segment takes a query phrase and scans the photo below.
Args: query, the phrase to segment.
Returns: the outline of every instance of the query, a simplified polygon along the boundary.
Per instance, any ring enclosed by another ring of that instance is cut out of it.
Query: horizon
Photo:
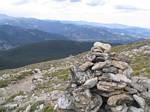
[[[0,0],[0,1],[4,3],[0,5],[0,13],[5,14],[11,16],[18,17],[33,18],[45,20],[52,20],[65,21],[63,20],[70,21],[80,21],[100,23],[109,24],[119,24],[138,27],[149,28],[150,28],[150,22],[149,24],[150,14],[150,9],[149,7],[150,1],[144,0],[142,2],[142,4],[140,0],[122,0],[118,1],[114,0],[12,0],[14,1],[6,0],[4,1]]]
[[[97,22],[82,20],[67,20],[63,19],[65,20],[59,19],[44,19],[32,17],[28,17],[18,16],[13,16],[2,13],[0,13],[0,15],[11,17],[18,18],[31,19],[35,19],[43,21],[52,21],[65,22],[79,22],[91,23],[95,23],[105,25],[121,25],[127,27],[136,27],[150,29],[150,27],[136,26],[137,25],[133,26],[135,25],[130,25],[118,23],[107,23]],[[83,23],[83,24],[84,24],[85,23]]]

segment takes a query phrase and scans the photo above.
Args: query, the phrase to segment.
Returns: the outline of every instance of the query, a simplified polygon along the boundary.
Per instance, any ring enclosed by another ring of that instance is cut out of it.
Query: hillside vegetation
[[[144,74],[148,76],[149,78],[150,76],[150,40],[146,40],[144,41],[135,43],[126,45],[117,46],[113,48],[113,51],[120,53],[122,55],[126,56],[126,60],[127,58],[130,63],[134,71],[134,75]]]

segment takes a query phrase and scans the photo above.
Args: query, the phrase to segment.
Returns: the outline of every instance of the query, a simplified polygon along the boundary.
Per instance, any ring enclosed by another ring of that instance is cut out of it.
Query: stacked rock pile
[[[145,77],[139,77],[131,76],[132,72],[132,68],[125,62],[120,60],[116,54],[110,52],[111,50],[111,45],[99,42],[95,42],[92,48],[91,49],[90,55],[87,57],[86,62],[79,66],[74,66],[71,70],[71,82],[70,86],[63,95],[59,98],[56,106],[58,111],[59,112],[150,112],[150,80]]]

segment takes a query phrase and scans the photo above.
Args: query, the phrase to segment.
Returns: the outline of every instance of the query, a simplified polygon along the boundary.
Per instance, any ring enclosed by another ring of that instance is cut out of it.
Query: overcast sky
[[[79,20],[95,22],[106,23],[119,23],[129,25],[146,27],[150,28],[150,0],[0,0],[0,13],[7,14],[12,16],[31,17],[43,19],[47,19],[66,20],[73,20],[77,21]]]

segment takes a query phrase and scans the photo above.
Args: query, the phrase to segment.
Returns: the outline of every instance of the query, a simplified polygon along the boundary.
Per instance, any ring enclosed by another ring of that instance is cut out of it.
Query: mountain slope
[[[1,52],[0,53],[0,69],[7,68],[11,68],[23,66],[28,64],[35,63],[47,60],[52,60],[67,57],[70,55],[74,55],[80,53],[89,49],[92,44],[92,42],[79,42],[75,41],[55,40],[49,40],[51,41],[47,41],[33,44],[27,45],[13,49]]]
[[[10,49],[11,48],[23,45],[32,43],[39,42],[47,40],[59,40],[67,38],[63,36],[58,34],[49,33],[33,29],[27,29],[14,26],[6,25],[0,25],[0,50]]]

